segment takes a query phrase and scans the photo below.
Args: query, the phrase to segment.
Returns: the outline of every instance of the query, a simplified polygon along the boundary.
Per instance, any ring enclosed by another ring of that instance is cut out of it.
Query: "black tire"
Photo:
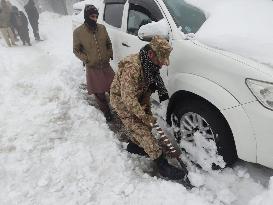
[[[231,166],[238,158],[235,144],[232,132],[227,122],[223,116],[220,111],[207,101],[199,97],[194,97],[190,96],[192,97],[180,99],[175,105],[172,114],[172,120],[175,126],[180,127],[181,120],[183,116],[187,115],[187,113],[193,113],[197,114],[203,118],[207,122],[213,133],[215,142],[217,147],[218,154],[222,156],[227,166]],[[181,132],[179,131],[175,133],[178,141],[181,139]]]

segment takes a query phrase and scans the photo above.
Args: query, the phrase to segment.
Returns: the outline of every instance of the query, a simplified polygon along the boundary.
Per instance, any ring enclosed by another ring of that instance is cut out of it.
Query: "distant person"
[[[19,35],[18,32],[17,18],[18,12],[19,11],[17,7],[16,6],[12,6],[11,9],[10,19],[11,29],[14,35],[16,41],[18,41],[17,34]]]
[[[112,113],[111,113],[108,101],[106,97],[106,92],[110,92],[110,86],[112,82],[114,76],[114,72],[111,67],[109,62],[113,57],[112,44],[106,29],[104,25],[97,23],[97,19],[99,14],[97,8],[92,5],[87,5],[84,10],[84,18],[86,22],[73,31],[73,52],[81,61],[85,63],[86,67],[86,78],[87,84],[88,94],[94,94],[100,109],[104,114],[107,121],[112,121]]]
[[[40,40],[39,29],[39,22],[38,24],[39,17],[39,13],[37,9],[33,0],[29,0],[27,4],[25,6],[25,8],[24,6],[26,12],[31,26],[33,30],[33,35],[34,33],[35,40],[40,41],[41,39]]]
[[[0,30],[4,39],[5,39],[7,45],[10,47],[13,45],[17,45],[15,43],[15,38],[13,33],[11,29],[10,17],[11,15],[11,10],[9,4],[5,1],[7,0],[3,0],[1,1],[0,16]]]
[[[9,0],[6,0],[6,3],[8,7],[10,14],[10,20],[11,22],[12,14],[13,10],[15,6],[12,5]],[[13,26],[12,21],[10,24],[10,27],[14,35],[15,40],[18,41],[16,33],[16,30]]]
[[[12,9],[12,5],[9,0],[5,0],[7,5],[10,11]]]
[[[17,23],[18,33],[22,42],[23,42],[23,45],[27,44],[26,43],[30,46],[31,46],[29,34],[28,23],[27,17],[25,15],[22,11],[18,11],[18,14],[16,18]]]

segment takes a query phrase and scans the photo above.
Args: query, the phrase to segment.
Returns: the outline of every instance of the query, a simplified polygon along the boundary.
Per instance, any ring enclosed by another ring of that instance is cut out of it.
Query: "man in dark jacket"
[[[35,40],[40,40],[39,29],[38,25],[39,23],[38,24],[39,17],[39,13],[37,9],[33,0],[29,0],[27,4],[25,6],[25,8],[24,6],[26,12],[31,26],[33,30],[33,35],[34,33]]]
[[[18,30],[18,33],[22,42],[23,42],[23,45],[27,44],[26,43],[30,46],[31,46],[29,34],[28,23],[27,17],[25,15],[22,11],[19,11],[17,16],[16,17],[16,22]]]
[[[99,14],[97,8],[92,5],[86,5],[84,12],[84,16],[85,22],[80,26],[74,30],[73,35],[73,52],[79,59],[85,63],[86,67],[86,78],[87,84],[88,94],[94,94],[97,102],[107,121],[112,121],[112,116],[106,96],[105,92],[109,92],[112,81],[114,76],[114,72],[111,67],[109,62],[113,57],[112,44],[106,29],[104,25],[97,23],[97,19]]]
[[[9,47],[13,46],[11,45],[16,45],[14,35],[10,27],[11,27],[10,22],[10,17],[11,9],[9,5],[6,0],[2,0],[1,2],[0,13],[0,32],[1,32],[4,39]]]
[[[18,41],[18,40],[17,36],[18,32],[17,20],[16,20],[18,13],[18,8],[16,6],[12,6],[11,9],[10,17],[10,21],[11,29],[14,35],[16,41]]]

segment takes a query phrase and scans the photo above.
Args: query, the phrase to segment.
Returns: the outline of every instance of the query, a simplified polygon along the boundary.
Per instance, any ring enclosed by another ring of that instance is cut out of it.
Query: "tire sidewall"
[[[181,103],[175,107],[173,114],[177,117],[178,121],[174,124],[180,128],[180,121],[183,115],[190,112],[195,113],[201,116],[209,125],[213,132],[218,154],[222,156],[227,165],[231,165],[236,161],[237,157],[235,145],[232,133],[230,128],[227,122],[219,110],[218,110],[210,104],[202,100],[196,99],[189,99],[191,100],[186,100]]]

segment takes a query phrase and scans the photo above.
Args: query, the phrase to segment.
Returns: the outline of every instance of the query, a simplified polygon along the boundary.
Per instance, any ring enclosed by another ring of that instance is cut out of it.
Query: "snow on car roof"
[[[85,8],[83,7],[87,4],[91,4],[97,7],[99,7],[101,5],[102,1],[103,0],[86,0],[73,4],[73,8],[76,9],[80,9]]]
[[[212,47],[231,52],[254,60],[273,67],[273,11],[273,0],[201,0],[185,0],[186,2],[195,6],[204,11],[207,19],[195,36],[201,42]],[[77,8],[82,9],[85,4],[93,4],[99,8],[103,0],[87,0],[74,4],[74,9]]]
[[[199,8],[204,11],[207,17],[207,20],[196,34],[196,38],[203,43],[219,49],[226,50],[271,66],[273,67],[273,14],[273,0],[201,0],[187,0],[185,1]]]

